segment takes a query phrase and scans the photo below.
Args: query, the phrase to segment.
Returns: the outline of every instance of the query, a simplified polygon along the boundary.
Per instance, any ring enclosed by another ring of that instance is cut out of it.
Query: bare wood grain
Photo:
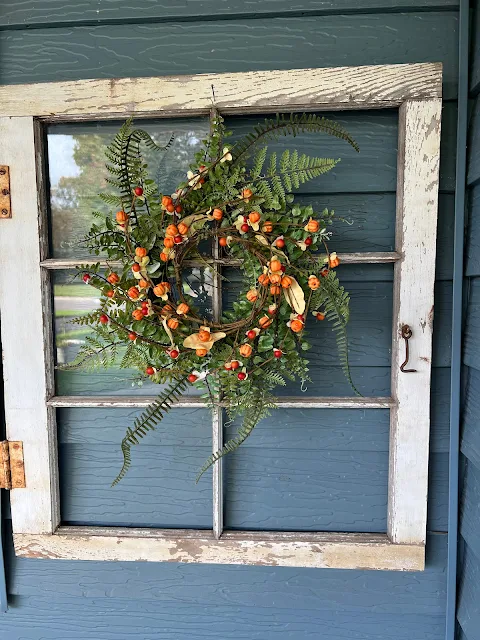
[[[399,151],[398,164],[396,249],[404,258],[395,264],[392,360],[392,393],[397,402],[391,413],[389,497],[388,512],[388,532],[392,541],[403,544],[424,543],[426,535],[429,435],[430,424],[429,397],[431,369],[436,237],[438,198],[441,99],[420,102],[406,101],[399,110]],[[400,333],[403,324],[408,324],[412,330],[409,367],[417,370],[412,373],[401,372],[399,368],[405,357],[405,345]]]
[[[122,561],[139,561],[226,564],[355,569],[395,570],[417,571],[424,569],[424,547],[420,545],[395,545],[384,534],[344,534],[284,532],[260,532],[250,531],[225,533],[218,539],[204,531],[137,529],[133,530],[113,528],[100,529],[96,527],[61,527],[55,535],[18,534],[13,537],[17,556],[35,558]]]
[[[267,113],[317,110],[351,109],[397,107],[406,99],[420,100],[441,97],[442,66],[439,62],[418,64],[378,65],[374,66],[300,69],[219,74],[90,80],[20,85],[0,86],[1,115],[42,117],[48,121],[116,118],[133,115],[138,116],[176,117],[209,114],[212,102],[212,84],[214,88],[216,108],[223,113]]]

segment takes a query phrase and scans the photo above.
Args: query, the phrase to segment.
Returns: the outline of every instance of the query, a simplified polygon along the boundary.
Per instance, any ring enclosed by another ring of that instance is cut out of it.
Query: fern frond
[[[358,146],[348,132],[338,123],[314,114],[292,114],[288,115],[278,114],[275,119],[266,119],[263,124],[255,127],[255,132],[248,134],[236,144],[232,152],[234,158],[234,162],[238,162],[240,158],[251,153],[252,149],[260,142],[264,142],[277,139],[281,135],[290,135],[295,136],[301,133],[325,133],[343,140],[350,144],[357,152],[359,150]]]
[[[351,375],[349,360],[348,338],[347,333],[347,325],[349,318],[349,295],[340,284],[335,272],[331,270],[322,280],[322,284],[314,301],[317,307],[323,306],[327,320],[331,321],[333,326],[333,330],[336,334],[336,339],[340,362],[344,373],[349,383],[356,394],[361,395],[354,384]]]
[[[196,476],[196,484],[203,474],[217,461],[224,456],[235,451],[248,437],[260,420],[269,415],[269,410],[275,406],[272,402],[268,402],[263,394],[259,394],[255,399],[253,404],[245,408],[242,426],[235,437],[230,439],[221,449],[213,453],[206,461]]]
[[[163,419],[164,415],[170,411],[173,403],[177,401],[186,390],[188,385],[187,378],[182,378],[176,380],[163,391],[159,395],[154,402],[150,404],[140,416],[135,419],[133,428],[128,428],[125,436],[122,441],[121,446],[123,457],[123,465],[119,473],[111,485],[114,486],[120,482],[125,476],[131,464],[131,447],[138,444],[140,440],[150,431],[155,430],[156,425]]]

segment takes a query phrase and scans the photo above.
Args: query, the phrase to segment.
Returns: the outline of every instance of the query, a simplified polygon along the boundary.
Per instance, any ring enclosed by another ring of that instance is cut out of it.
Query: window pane
[[[60,470],[61,502],[61,516],[64,524],[124,526],[208,528],[212,528],[212,495],[211,474],[205,474],[199,483],[195,484],[196,473],[211,452],[211,413],[205,409],[174,409],[163,419],[154,432],[149,432],[139,445],[132,447],[132,465],[124,479],[112,489],[110,485],[122,467],[121,441],[127,429],[142,411],[137,409],[105,409],[69,408],[57,410]]]
[[[349,358],[353,382],[363,395],[378,396],[389,396],[390,391],[393,287],[393,264],[380,264],[378,265],[340,265],[337,271],[341,283],[350,294],[350,319],[347,329],[349,345]],[[309,315],[305,335],[313,347],[304,354],[309,363],[311,381],[302,392],[299,382],[287,382],[287,387],[277,387],[275,393],[279,395],[300,396],[304,399],[309,396],[336,396],[355,395],[340,366],[335,334],[329,321],[317,321]],[[239,269],[230,267],[223,270],[223,308],[229,308],[242,292],[242,275]],[[335,250],[335,242],[331,241],[331,249]]]
[[[225,458],[226,495],[225,514],[225,527],[232,529],[379,532],[386,531],[387,501],[389,418],[389,410],[282,409],[273,411],[271,416],[256,426],[252,434],[238,450]],[[227,427],[225,437],[232,437],[240,425],[236,423]]]
[[[47,136],[50,186],[51,194],[51,256],[59,258],[85,257],[88,253],[81,242],[94,220],[92,211],[97,210],[107,213],[110,209],[98,197],[99,192],[113,190],[106,184],[105,149],[119,129],[121,123],[100,123],[53,125],[48,127]],[[138,121],[138,126],[147,130],[158,144],[166,144],[173,132],[176,139],[167,153],[149,151],[144,147],[145,156],[153,176],[157,179],[160,189],[165,193],[172,193],[180,181],[184,180],[188,166],[210,128],[207,119],[180,119],[176,120]]]
[[[93,333],[91,328],[72,323],[72,319],[98,309],[99,301],[96,289],[83,283],[80,278],[74,278],[75,272],[59,270],[51,272],[54,294],[54,327],[56,350],[56,360],[58,365],[64,365],[72,362],[85,342],[85,338]],[[118,366],[105,369],[101,367],[94,370],[76,369],[64,370],[56,368],[56,394],[61,395],[157,395],[163,387],[152,382],[136,370],[120,368],[119,364],[125,349],[119,349],[117,360]],[[185,291],[196,298],[197,309],[208,318],[212,313],[212,271],[208,268],[192,268],[187,270],[184,280]],[[193,386],[189,386],[188,395],[195,395],[200,392]]]

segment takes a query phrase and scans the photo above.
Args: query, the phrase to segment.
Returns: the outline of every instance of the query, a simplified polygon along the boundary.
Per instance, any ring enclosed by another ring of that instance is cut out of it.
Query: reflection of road
[[[68,296],[56,296],[54,300],[55,311],[73,311],[76,313],[80,311],[91,311],[99,307],[100,302],[99,298]]]

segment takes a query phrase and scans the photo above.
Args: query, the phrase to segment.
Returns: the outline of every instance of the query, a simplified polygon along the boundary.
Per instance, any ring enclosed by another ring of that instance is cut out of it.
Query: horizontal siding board
[[[464,334],[464,363],[468,366],[480,370],[480,277],[470,279],[470,289],[468,301],[467,318]]]
[[[421,12],[410,14],[379,14],[286,18],[223,20],[220,25],[214,22],[170,23],[168,28],[161,24],[102,26],[4,31],[0,33],[0,47],[2,51],[2,71],[0,79],[4,84],[102,77],[142,76],[300,68],[314,64],[331,67],[352,64],[354,59],[355,65],[414,62],[442,62],[444,66],[444,98],[455,98],[457,90],[457,51],[455,39],[458,20],[456,12]]]
[[[466,236],[466,255],[465,276],[480,276],[480,184],[468,190],[468,197],[467,201],[468,211],[468,228]]]
[[[480,371],[472,368],[466,372],[466,388],[463,409],[463,419],[461,445],[461,450],[468,460],[480,470]]]
[[[64,0],[52,0],[40,2],[29,0],[20,4],[12,0],[8,0],[0,5],[0,23],[3,28],[10,27],[53,26],[61,24],[124,22],[184,20],[192,21],[233,17],[268,15],[288,16],[308,13],[312,15],[372,12],[384,13],[393,11],[454,10],[458,7],[458,0],[318,0],[304,0],[293,5],[286,0],[250,0],[247,4],[241,0],[214,0],[190,2],[183,0],[176,0],[172,2],[153,2],[149,0],[137,0],[134,4],[128,0],[116,0],[112,2],[105,0],[77,0],[71,3]]]
[[[36,597],[43,596],[54,602],[61,596],[79,600],[86,598],[107,602],[111,599],[142,600],[155,600],[160,612],[177,603],[186,603],[206,607],[231,606],[233,610],[241,607],[247,617],[257,610],[266,613],[276,608],[291,607],[315,616],[321,611],[339,612],[340,619],[343,613],[357,614],[360,625],[363,614],[373,613],[395,615],[423,614],[431,616],[442,615],[445,595],[446,535],[429,535],[427,539],[427,563],[425,572],[413,573],[342,570],[316,570],[301,568],[224,565],[203,565],[164,563],[160,567],[153,563],[66,561],[53,561],[8,557],[10,580],[10,594]]]
[[[480,623],[480,558],[472,553],[467,545],[464,553],[462,571],[459,587],[459,595],[457,613],[457,618],[465,635],[469,639],[475,640],[479,637]]]
[[[461,534],[467,544],[480,562],[480,538],[479,534],[480,530],[480,469],[473,464],[467,461],[465,475],[463,481],[463,486],[461,502]]]
[[[476,97],[473,103],[470,115],[469,129],[468,152],[467,177],[467,183],[471,185],[477,182],[480,178],[480,97]]]
[[[44,597],[21,597],[13,597],[11,613],[1,624],[6,634],[20,634],[23,640],[43,640],[47,633],[49,640],[83,640],[87,637],[97,640],[123,640],[141,634],[142,640],[190,640],[194,637],[222,640],[229,638],[256,640],[278,640],[317,639],[319,626],[330,640],[346,640],[351,638],[353,633],[358,640],[371,640],[376,637],[385,640],[409,640],[413,637],[420,637],[424,640],[438,640],[444,625],[443,615],[430,616],[422,614],[400,615],[378,614],[374,612],[362,614],[360,620],[357,613],[325,612],[321,610],[307,617],[302,609],[289,606],[272,608],[266,611],[253,607],[233,607],[229,605],[216,607],[177,602],[159,611],[157,600],[98,600],[58,597],[53,603]]]
[[[471,30],[470,70],[470,94],[478,94],[480,89],[480,11],[478,3],[473,3],[472,7],[473,11],[473,16]]]

